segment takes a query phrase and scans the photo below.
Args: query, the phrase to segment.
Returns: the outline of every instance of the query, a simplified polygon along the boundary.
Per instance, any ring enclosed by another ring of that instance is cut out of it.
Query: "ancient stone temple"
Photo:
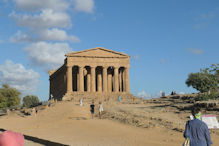
[[[66,57],[63,65],[59,69],[50,71],[49,73],[50,77],[50,99],[67,100],[75,98],[79,98],[80,96],[84,98],[110,98],[117,97],[121,95],[129,94],[130,91],[129,86],[129,61],[130,57],[126,54],[110,50],[100,47],[94,48],[76,52],[72,52],[65,55]]]

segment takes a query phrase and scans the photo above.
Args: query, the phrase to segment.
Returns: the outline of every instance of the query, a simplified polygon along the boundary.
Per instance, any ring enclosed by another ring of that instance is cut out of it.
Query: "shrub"
[[[202,101],[211,100],[218,99],[219,97],[219,92],[213,92],[210,94],[202,94],[198,95],[195,99],[197,101]]]
[[[23,105],[26,107],[33,107],[38,105],[39,103],[39,98],[37,96],[33,95],[28,95],[24,97],[23,100]]]

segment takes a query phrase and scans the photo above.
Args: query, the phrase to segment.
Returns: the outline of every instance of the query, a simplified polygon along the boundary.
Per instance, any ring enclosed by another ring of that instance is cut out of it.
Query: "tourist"
[[[162,94],[162,97],[165,97],[165,92],[160,93]]]
[[[174,95],[174,91],[173,92],[172,90],[171,95]]]
[[[37,116],[38,111],[38,107],[36,107],[35,112]]]
[[[32,116],[35,115],[36,111],[35,108],[32,108]]]
[[[192,109],[192,114],[194,118],[195,119],[187,121],[185,129],[184,136],[187,140],[187,137],[190,141],[190,146],[211,146],[212,142],[211,140],[209,131],[207,125],[202,121],[201,120],[201,114],[200,109],[195,107],[195,108]]]
[[[121,96],[118,96],[118,102],[121,102]]]
[[[33,108],[31,108],[31,113],[30,113],[32,117],[33,113]]]
[[[80,106],[83,106],[83,100],[84,99],[80,98]]]
[[[94,101],[92,101],[92,104],[90,106],[90,110],[92,117],[93,120],[94,112],[94,107],[95,109]]]
[[[0,135],[0,146],[23,146],[24,144],[24,136],[22,134],[13,132],[14,131],[6,131],[1,134]]]
[[[102,117],[103,107],[102,102],[99,102],[99,116],[100,120]]]

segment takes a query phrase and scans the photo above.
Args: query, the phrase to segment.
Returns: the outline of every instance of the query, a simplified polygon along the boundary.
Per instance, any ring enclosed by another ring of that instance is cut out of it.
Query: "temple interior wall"
[[[64,96],[66,92],[67,87],[66,82],[67,78],[66,77],[66,68],[67,67],[63,66],[56,72],[50,77],[50,96],[52,95],[53,97],[60,98]]]

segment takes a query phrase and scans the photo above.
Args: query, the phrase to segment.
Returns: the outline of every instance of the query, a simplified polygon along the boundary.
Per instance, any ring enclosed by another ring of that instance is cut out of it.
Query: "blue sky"
[[[187,93],[195,92],[197,91],[184,85],[189,73],[198,71],[213,64],[219,63],[219,1],[215,0],[186,0],[182,1],[170,0],[112,0],[108,1],[100,0],[37,0],[0,0],[0,48],[1,52],[0,61],[0,82],[8,84],[19,89],[24,95],[29,94],[33,94],[38,95],[41,100],[47,100],[49,95],[49,81],[48,70],[59,67],[63,62],[65,54],[72,51],[77,51],[97,47],[102,47],[125,53],[131,56],[130,79],[130,89],[133,94],[146,97],[155,97],[159,95],[160,91],[164,91],[168,94],[172,91]]]

